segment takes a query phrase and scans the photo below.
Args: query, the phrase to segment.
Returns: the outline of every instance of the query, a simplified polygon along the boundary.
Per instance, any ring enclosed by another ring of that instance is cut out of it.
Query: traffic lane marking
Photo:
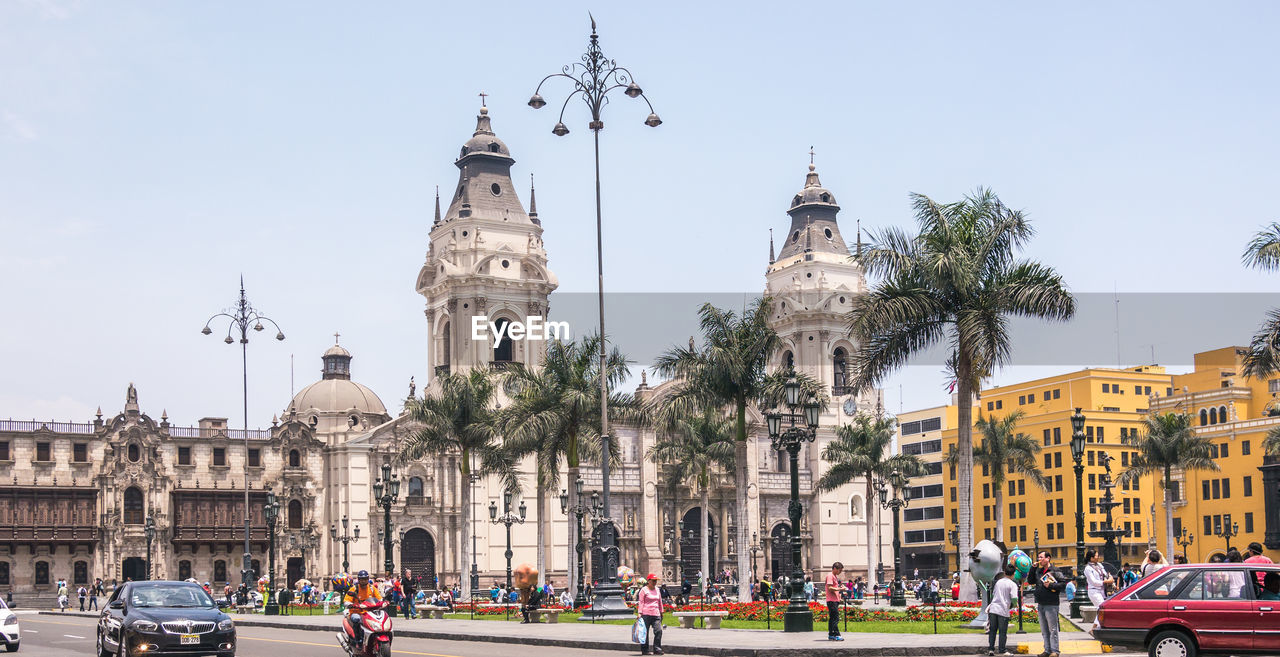
[[[337,643],[321,643],[254,637],[238,636],[238,641],[248,640],[290,644],[294,645],[327,647],[333,647]],[[428,657],[458,657],[460,656],[434,653],[410,651],[392,648],[392,653],[397,654],[412,655]]]

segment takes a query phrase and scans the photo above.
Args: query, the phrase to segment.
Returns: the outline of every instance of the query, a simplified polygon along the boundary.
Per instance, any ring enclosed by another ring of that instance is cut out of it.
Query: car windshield
[[[180,584],[134,587],[130,595],[130,605],[136,607],[193,607],[210,608],[214,607],[213,601],[200,587]]]

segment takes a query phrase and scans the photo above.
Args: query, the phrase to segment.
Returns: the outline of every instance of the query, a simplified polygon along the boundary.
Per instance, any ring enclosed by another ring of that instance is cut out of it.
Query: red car
[[[1138,581],[1102,603],[1098,612],[1098,624],[1090,633],[1104,644],[1146,649],[1151,657],[1194,657],[1199,653],[1247,653],[1280,654],[1280,566],[1236,563],[1182,565],[1165,568]]]

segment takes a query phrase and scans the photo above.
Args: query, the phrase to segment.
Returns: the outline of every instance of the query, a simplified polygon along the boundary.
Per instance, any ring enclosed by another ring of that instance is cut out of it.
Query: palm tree
[[[858,414],[851,423],[837,427],[835,439],[825,446],[820,456],[830,465],[815,484],[818,490],[828,492],[862,478],[865,484],[865,520],[867,524],[867,565],[869,575],[876,572],[879,561],[879,506],[876,502],[874,479],[886,479],[894,470],[909,477],[925,475],[925,464],[918,456],[901,454],[889,456],[895,435],[895,418]]]
[[[1248,352],[1243,361],[1244,374],[1249,377],[1261,379],[1266,378],[1280,371],[1280,309],[1271,309],[1261,327],[1252,339]],[[1280,222],[1273,222],[1257,233],[1250,242],[1243,255],[1244,265],[1266,271],[1274,271],[1280,268]]]
[[[873,235],[870,248],[864,248],[859,260],[868,274],[879,278],[867,294],[855,297],[849,316],[851,333],[858,345],[852,355],[853,385],[858,389],[870,388],[915,356],[940,343],[954,353],[958,415],[959,553],[968,554],[972,543],[972,412],[974,396],[982,378],[1010,360],[1011,344],[1007,323],[1011,316],[1066,320],[1074,315],[1075,303],[1056,270],[1034,261],[1018,259],[1018,252],[1028,243],[1034,232],[1023,213],[1006,207],[990,190],[982,189],[958,202],[940,204],[921,194],[911,195],[919,231],[915,236],[895,227]]]
[[[748,546],[747,532],[756,523],[749,517],[747,489],[756,479],[748,467],[747,406],[773,407],[782,397],[782,386],[788,372],[767,373],[768,363],[782,342],[768,322],[772,301],[765,296],[752,303],[741,316],[706,303],[699,309],[700,324],[705,346],[700,350],[691,338],[688,347],[674,347],[658,357],[654,369],[661,375],[677,379],[672,391],[663,401],[657,413],[662,417],[692,414],[706,408],[724,408],[731,411],[735,426],[736,510],[738,514],[736,546]],[[750,584],[746,575],[751,570],[748,550],[738,549],[738,600],[750,601]],[[815,394],[821,404],[826,404],[826,397],[811,378],[802,375],[797,377],[805,394]]]
[[[601,448],[600,432],[599,335],[590,333],[580,341],[549,341],[542,366],[530,368],[514,362],[504,375],[504,385],[511,402],[500,414],[500,425],[512,452],[519,457],[533,454],[537,468],[537,536],[540,573],[545,573],[548,528],[545,493],[558,487],[561,462],[567,463],[569,484],[566,488],[571,506],[578,503],[575,485],[583,460],[599,460]],[[620,420],[643,421],[643,413],[630,394],[610,393],[609,400],[610,416]],[[626,358],[615,346],[608,358],[606,377],[611,390],[616,389],[629,374]],[[577,569],[570,567],[569,572],[569,590],[576,590]],[[575,545],[570,539],[567,552],[570,565],[576,562]]]
[[[495,388],[487,373],[481,370],[473,370],[467,373],[452,373],[441,376],[439,394],[408,399],[406,405],[411,421],[420,426],[401,446],[401,459],[412,460],[430,454],[436,455],[459,453],[458,465],[462,483],[460,487],[462,516],[460,545],[466,545],[470,537],[471,516],[470,481],[474,456],[477,476],[495,475],[500,477],[505,489],[517,494],[521,488],[513,454],[504,448],[498,433],[494,414]],[[467,550],[460,549],[457,561],[459,572],[465,575],[469,568]],[[468,586],[463,593],[465,599],[469,599],[470,591]]]
[[[996,541],[1004,541],[1003,489],[1008,475],[1021,475],[1043,490],[1048,490],[1050,480],[1038,469],[1035,456],[1041,451],[1041,445],[1029,436],[1016,431],[1017,424],[1026,415],[1021,411],[1014,411],[1000,419],[979,417],[975,425],[982,436],[982,441],[973,451],[974,466],[982,466],[989,474],[990,484],[993,490],[995,503]],[[958,452],[953,444],[946,458],[948,465],[958,465]]]
[[[648,451],[645,457],[657,464],[666,464],[672,484],[688,480],[700,494],[701,518],[701,566],[703,574],[709,576],[711,572],[711,558],[708,538],[709,514],[709,494],[712,482],[711,477],[718,469],[733,473],[736,448],[733,423],[717,408],[708,408],[698,414],[672,418],[662,435]]]
[[[1218,471],[1220,466],[1210,458],[1211,445],[1208,439],[1196,435],[1189,414],[1169,412],[1164,414],[1149,414],[1143,421],[1143,432],[1136,438],[1128,438],[1126,443],[1137,448],[1137,454],[1131,459],[1129,467],[1117,478],[1120,483],[1133,482],[1146,475],[1160,475],[1164,491],[1166,554],[1174,554],[1172,479],[1174,469],[1186,472],[1195,470]]]

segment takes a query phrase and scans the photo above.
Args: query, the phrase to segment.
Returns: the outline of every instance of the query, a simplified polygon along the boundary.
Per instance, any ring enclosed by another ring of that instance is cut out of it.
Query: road
[[[77,657],[94,656],[96,619],[83,617],[22,614],[19,618],[22,637],[19,655],[28,654],[43,657]],[[343,657],[333,633],[253,627],[239,627],[237,657]],[[491,657],[508,649],[519,652],[522,657],[592,657],[600,655],[625,655],[634,653],[615,651],[600,651],[554,647],[519,646],[484,642],[451,641],[397,638],[392,655],[438,657]]]

